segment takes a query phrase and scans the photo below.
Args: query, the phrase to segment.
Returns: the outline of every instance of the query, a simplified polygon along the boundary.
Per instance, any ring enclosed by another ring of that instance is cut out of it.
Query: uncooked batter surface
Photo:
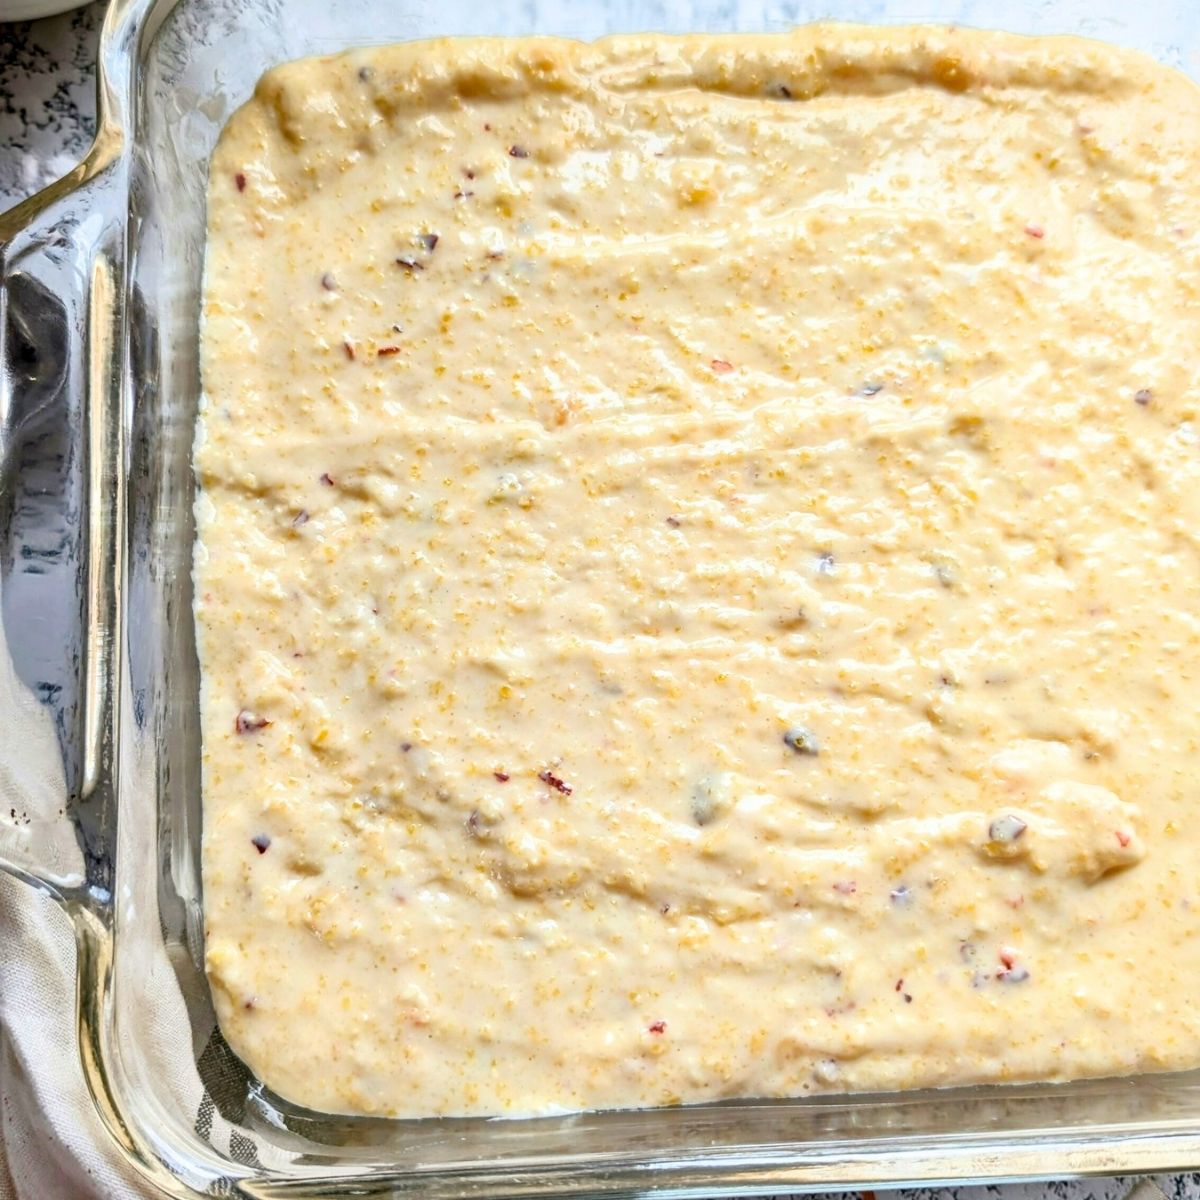
[[[817,27],[781,37],[443,42],[353,53],[272,70],[228,127],[212,160],[198,472],[197,614],[203,675],[206,962],[226,1039],[270,1088],[315,1109],[398,1115],[512,1113],[1164,1070],[1200,1062],[1200,416],[1200,91],[1150,60],[1096,44],[941,30]]]

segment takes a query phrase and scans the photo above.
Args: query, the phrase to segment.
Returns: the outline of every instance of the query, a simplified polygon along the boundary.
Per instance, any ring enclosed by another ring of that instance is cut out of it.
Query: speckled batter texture
[[[1168,1069],[1200,1061],[1200,1021],[1185,983],[1200,976],[1195,702],[1200,654],[1200,453],[1193,358],[1200,333],[1200,92],[1150,61],[1096,44],[949,31],[815,27],[784,37],[434,43],[308,61],[274,70],[228,127],[212,163],[196,571],[204,692],[206,960],[225,1037],[269,1086],[316,1109],[399,1115],[503,1113]]]

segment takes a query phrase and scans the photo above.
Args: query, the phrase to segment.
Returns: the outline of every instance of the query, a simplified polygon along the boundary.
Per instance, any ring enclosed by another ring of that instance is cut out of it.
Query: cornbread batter
[[[777,37],[432,42],[294,63],[270,72],[225,132],[211,164],[196,570],[203,695],[207,966],[224,1035],[267,1086],[314,1109],[394,1115],[496,1114],[1161,1070],[1200,1063],[1200,781],[1200,91],[1149,60],[1097,44],[955,31],[825,26]]]

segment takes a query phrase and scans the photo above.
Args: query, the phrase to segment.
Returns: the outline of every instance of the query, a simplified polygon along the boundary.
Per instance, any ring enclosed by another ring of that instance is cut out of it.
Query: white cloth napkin
[[[87,1092],[79,1057],[75,1020],[76,947],[70,919],[47,894],[0,873],[0,1200],[132,1200],[153,1195],[113,1149]],[[31,695],[14,670],[0,621],[0,842],[13,856],[22,857],[36,841],[37,858],[65,877],[79,872],[82,859],[67,821],[59,816],[66,790],[59,748],[50,712]],[[29,616],[22,606],[19,586],[5,597],[14,620]]]
[[[25,884],[0,876],[0,1179],[0,1200],[136,1200],[158,1195],[114,1152],[86,1090],[78,1053],[75,1025],[75,943],[70,921],[54,901]]]

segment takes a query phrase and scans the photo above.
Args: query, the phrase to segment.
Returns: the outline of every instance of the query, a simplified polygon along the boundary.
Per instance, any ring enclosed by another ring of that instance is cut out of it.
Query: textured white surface
[[[32,1173],[22,1164],[12,1173],[0,1161],[0,1200],[46,1200],[51,1196],[83,1199],[132,1195],[116,1181],[124,1177],[87,1145],[97,1131],[86,1119],[82,1078],[74,1076],[74,1054],[58,1055],[50,1069],[35,1047],[62,1046],[70,1036],[70,997],[73,986],[73,943],[64,917],[18,883],[0,882],[0,937],[7,951],[0,959],[0,1154],[7,1147],[15,1162],[28,1163],[30,1154],[54,1169],[51,1175]],[[68,170],[85,151],[92,132],[94,108],[92,62],[104,5],[95,3],[77,11],[32,23],[0,24],[0,210],[4,210]],[[913,1200],[1125,1200],[1136,1181],[1124,1176],[1039,1184],[906,1190],[895,1195]],[[1136,1200],[1200,1200],[1200,1173],[1157,1177],[1139,1184]],[[964,18],[980,18],[983,4],[964,3]],[[69,1132],[74,1144],[63,1147],[55,1128]],[[57,1121],[48,1120],[38,1105],[55,1112]],[[1170,61],[1169,44],[1154,48]]]
[[[125,1200],[144,1195],[132,1171],[111,1151],[96,1113],[86,1097],[82,1075],[73,1045],[74,940],[69,920],[54,902],[13,879],[0,876],[0,925],[5,947],[0,972],[0,1200],[48,1200],[52,1197]]]

